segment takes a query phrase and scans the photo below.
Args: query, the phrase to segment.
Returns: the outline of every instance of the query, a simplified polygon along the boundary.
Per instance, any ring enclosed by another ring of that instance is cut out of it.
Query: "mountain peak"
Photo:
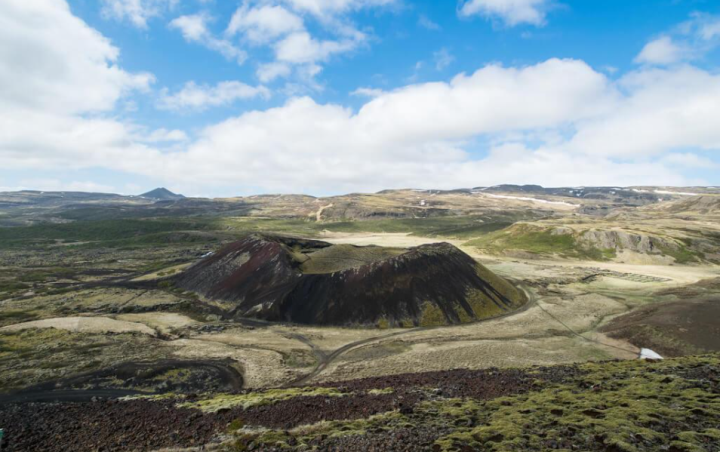
[[[177,200],[186,198],[183,195],[174,193],[164,187],[160,187],[140,195],[141,197],[156,200]]]

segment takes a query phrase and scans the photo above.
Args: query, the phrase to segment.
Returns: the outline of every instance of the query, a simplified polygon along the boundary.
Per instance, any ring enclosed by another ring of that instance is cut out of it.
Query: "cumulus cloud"
[[[381,96],[384,92],[383,90],[375,88],[361,87],[349,93],[354,96],[359,96],[372,98]]]
[[[256,74],[259,80],[263,83],[267,83],[281,77],[288,77],[292,71],[291,65],[281,62],[273,62],[262,64],[257,68]]]
[[[579,60],[551,60],[521,69],[489,65],[469,75],[461,74],[448,83],[423,83],[387,92],[373,92],[373,97],[356,112],[339,105],[319,104],[307,97],[293,99],[281,107],[247,113],[204,129],[198,140],[172,158],[172,174],[231,185],[236,179],[251,180],[254,187],[269,191],[337,192],[411,186],[447,188],[509,182],[560,185],[583,185],[682,184],[687,182],[677,170],[703,161],[684,149],[720,150],[720,129],[715,118],[720,117],[720,76],[689,67],[666,70],[639,70],[614,83]],[[492,143],[489,156],[478,160],[467,151],[478,137],[489,138]],[[302,162],[304,172],[297,173],[298,162]]]
[[[572,140],[571,145],[573,149],[592,154],[621,157],[650,156],[681,148],[720,149],[720,76],[688,65],[669,69],[644,69],[625,76],[618,83],[627,94],[622,103],[612,110],[612,114],[584,123]]]
[[[461,7],[459,11],[460,15],[467,17],[475,15],[480,15],[492,19],[498,19],[504,22],[508,26],[515,26],[521,24],[529,24],[537,26],[541,26],[545,24],[547,11],[551,4],[551,0],[468,0]]]
[[[101,0],[102,7],[101,10],[102,17],[120,20],[127,20],[133,25],[142,29],[146,29],[148,20],[154,17],[160,16],[163,12],[174,9],[180,0]]]
[[[645,45],[640,53],[635,59],[636,63],[661,66],[696,60],[720,45],[720,17],[699,13],[693,13],[688,21],[684,22],[670,31],[652,40]]]
[[[71,14],[67,4],[54,0],[6,0],[0,3],[0,164],[4,170],[104,168],[148,177],[181,189],[185,186],[195,193],[221,186],[228,195],[250,187],[258,191],[332,193],[399,187],[446,188],[495,184],[504,182],[573,185],[684,184],[682,169],[707,163],[702,157],[720,149],[720,75],[685,64],[659,68],[644,66],[614,81],[582,61],[554,59],[518,68],[492,64],[445,81],[407,85],[391,91],[365,91],[373,96],[357,109],[298,96],[277,107],[250,111],[201,129],[192,141],[178,131],[157,129],[145,132],[115,119],[115,107],[135,90],[147,90],[152,78],[149,74],[131,74],[117,66],[118,50],[108,40]],[[193,85],[201,94],[179,104],[204,105],[229,96],[218,86]],[[231,85],[229,92],[250,92],[246,86]],[[155,147],[168,142],[174,144],[168,148]],[[489,152],[479,158],[476,149]]]
[[[176,142],[188,141],[188,137],[185,132],[178,129],[170,130],[163,128],[152,131],[149,135],[142,136],[137,140],[151,143]]]
[[[347,52],[357,47],[363,41],[360,39],[345,39],[340,41],[328,40],[316,40],[308,32],[298,32],[292,34],[276,44],[275,49],[276,56],[278,61],[300,64],[314,63],[324,61],[333,55],[339,53]]]
[[[246,4],[236,10],[227,29],[226,34],[232,36],[241,33],[245,35],[247,39],[254,43],[266,43],[293,32],[304,30],[304,24],[302,18],[291,12],[282,6],[276,5],[266,5],[255,8],[251,8]]]
[[[72,15],[66,3],[52,0],[38,0],[30,2],[22,0],[7,0],[0,3],[0,53],[2,60],[0,67],[0,109],[9,112],[30,109],[48,113],[80,113],[106,111],[112,109],[120,96],[132,90],[147,90],[155,78],[148,73],[132,74],[124,71],[117,66],[119,51],[110,41]]]
[[[664,36],[647,43],[635,60],[637,63],[659,64],[669,64],[678,62],[682,60],[687,56],[689,49],[682,47],[674,42],[672,38],[668,36]]]
[[[0,125],[0,166],[7,171],[17,168],[47,168],[55,170],[71,167],[108,167],[121,170],[135,166],[142,159],[151,162],[161,154],[135,141],[133,128],[106,116],[112,114],[118,101],[135,90],[146,91],[154,79],[151,74],[129,74],[117,65],[119,50],[106,38],[72,14],[67,2],[55,0],[7,0],[0,3]]]
[[[181,16],[170,22],[169,27],[180,31],[182,35],[187,42],[196,43],[200,44],[211,50],[215,51],[221,54],[228,60],[233,60],[242,65],[247,58],[247,53],[234,45],[228,40],[216,38],[211,32],[207,26],[211,19],[207,14],[196,14],[192,15]]]
[[[322,69],[321,64],[327,62],[331,57],[352,51],[368,42],[368,36],[362,32],[348,19],[347,14],[364,8],[386,6],[396,4],[397,0],[267,0],[263,2],[245,1],[235,12],[225,32],[226,37],[240,36],[244,41],[256,46],[269,46],[274,54],[275,60],[259,64],[256,74],[261,82],[267,83],[280,78],[288,78],[294,74],[298,83],[316,90],[318,85],[309,74],[318,74]],[[328,36],[320,39],[312,35],[306,25],[307,20],[314,20]]]
[[[517,69],[491,65],[469,75],[459,75],[450,82],[415,85],[377,95],[356,112],[338,105],[321,105],[307,97],[293,99],[282,107],[248,113],[205,129],[187,151],[172,156],[173,175],[191,171],[199,180],[211,176],[215,182],[230,182],[239,178],[254,178],[253,185],[269,190],[323,190],[332,185],[338,190],[365,189],[402,185],[445,186],[462,183],[472,185],[483,164],[471,159],[464,149],[464,144],[475,136],[517,130],[554,127],[570,122],[603,114],[613,107],[616,101],[613,88],[605,77],[581,62],[569,60],[552,60],[538,65]],[[298,174],[297,165],[300,160],[305,170]],[[252,174],[263,174],[261,181]],[[463,174],[466,179],[458,179],[457,174]]]
[[[229,105],[239,100],[248,99],[259,97],[270,98],[270,92],[266,87],[262,86],[255,87],[236,81],[226,81],[218,83],[214,86],[204,85],[198,85],[193,81],[189,81],[180,91],[171,94],[168,90],[163,90],[161,97],[158,102],[158,108],[168,110],[180,111],[189,109],[194,110],[203,110],[215,106]]]

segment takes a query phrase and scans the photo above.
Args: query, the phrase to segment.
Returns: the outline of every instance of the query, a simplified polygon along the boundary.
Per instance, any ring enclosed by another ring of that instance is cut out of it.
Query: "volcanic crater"
[[[335,245],[321,241],[266,234],[252,234],[204,258],[173,279],[176,287],[195,292],[222,305],[228,318],[250,317],[265,320],[317,325],[403,327],[457,324],[501,315],[522,306],[527,300],[524,293],[451,244],[439,243],[404,249],[372,246]]]

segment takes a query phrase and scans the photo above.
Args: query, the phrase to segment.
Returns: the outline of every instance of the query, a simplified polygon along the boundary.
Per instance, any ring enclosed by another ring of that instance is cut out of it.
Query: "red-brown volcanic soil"
[[[613,320],[601,330],[614,338],[624,339],[638,347],[652,349],[663,356],[674,357],[705,352],[720,352],[720,296],[706,298],[660,303],[647,306]]]
[[[149,450],[165,447],[187,447],[209,443],[216,435],[226,431],[229,423],[236,419],[242,419],[245,425],[287,429],[326,420],[357,419],[397,409],[411,414],[415,404],[427,397],[418,387],[433,387],[435,394],[445,397],[471,397],[477,399],[487,399],[529,391],[538,381],[561,382],[581,374],[576,365],[526,370],[460,370],[371,378],[321,386],[336,387],[353,394],[345,397],[297,397],[270,405],[224,410],[217,413],[204,413],[195,409],[177,408],[175,400],[147,401],[98,400],[90,402],[24,403],[0,403],[0,426],[5,429],[7,446],[2,451],[35,451],[39,452]],[[421,450],[434,442],[436,438],[448,432],[436,431],[379,433],[370,442],[389,444],[399,441],[410,450]],[[369,394],[370,389],[395,388],[393,393]],[[347,444],[339,450],[350,450]],[[329,445],[334,439],[326,439]]]

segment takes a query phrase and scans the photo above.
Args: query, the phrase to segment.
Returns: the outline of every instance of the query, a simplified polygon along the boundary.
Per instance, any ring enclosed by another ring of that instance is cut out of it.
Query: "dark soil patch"
[[[33,386],[11,394],[0,394],[0,403],[45,400],[76,401],[85,399],[89,400],[93,397],[110,397],[114,394],[119,397],[138,392],[159,394],[168,393],[224,392],[228,393],[240,391],[243,385],[242,374],[231,365],[234,361],[228,360],[206,361],[188,361],[166,360],[151,363],[137,362],[124,363],[114,367],[59,380],[52,381]],[[83,393],[87,393],[87,397],[83,397]]]
[[[638,347],[652,349],[664,356],[672,357],[707,352],[720,352],[720,322],[716,319],[720,318],[720,296],[711,296],[706,298],[661,303],[647,306],[615,319],[600,330],[615,338],[624,339]]]
[[[578,366],[558,366],[556,367],[536,367],[528,369],[502,369],[492,368],[480,370],[472,370],[462,369],[447,371],[395,375],[354,380],[348,382],[328,383],[316,385],[323,387],[345,388],[350,391],[365,391],[375,389],[393,388],[395,391],[411,389],[419,387],[433,389],[436,394],[451,398],[459,398],[488,399],[528,391],[535,387],[539,382],[558,383],[569,381],[583,373]]]

